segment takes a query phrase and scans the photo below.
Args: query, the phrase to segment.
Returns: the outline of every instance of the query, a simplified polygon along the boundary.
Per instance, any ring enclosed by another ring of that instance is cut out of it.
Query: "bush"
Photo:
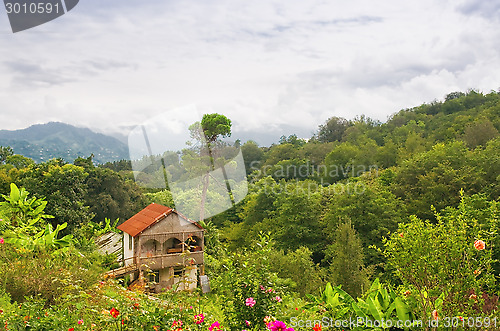
[[[420,317],[425,320],[431,318],[431,312],[435,311],[440,316],[479,316],[483,303],[481,297],[483,292],[491,291],[494,284],[491,265],[492,259],[492,250],[491,243],[495,241],[494,229],[496,220],[491,219],[488,227],[470,216],[467,200],[463,199],[458,208],[453,212],[448,208],[445,215],[436,213],[437,224],[421,220],[413,216],[408,224],[400,224],[398,231],[393,233],[389,239],[385,240],[385,255],[408,291],[417,300]]]
[[[73,248],[55,253],[29,251],[22,248],[18,248],[6,243],[0,246],[0,278],[2,282],[2,286],[14,301],[21,302],[25,301],[26,297],[34,297],[44,302],[45,305],[53,304],[60,297],[78,292],[87,288],[99,280],[102,270],[85,256]]]
[[[278,306],[282,304],[281,292],[283,282],[275,273],[271,271],[270,265],[271,261],[269,257],[273,249],[274,245],[269,236],[261,234],[259,239],[255,244],[256,248],[241,254],[235,254],[229,257],[226,257],[222,263],[223,268],[220,275],[213,280],[219,294],[223,295],[228,303],[223,307],[226,323],[231,330],[262,330],[266,328],[265,317],[275,315],[278,311]]]

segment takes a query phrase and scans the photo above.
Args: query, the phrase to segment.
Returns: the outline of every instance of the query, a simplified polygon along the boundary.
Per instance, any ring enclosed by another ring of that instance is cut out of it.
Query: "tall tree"
[[[353,227],[350,221],[344,223],[340,223],[335,231],[333,244],[328,247],[326,256],[331,258],[330,271],[331,282],[337,285],[341,285],[344,290],[354,297],[361,297],[361,295],[368,287],[368,278],[369,274],[367,270],[364,266],[364,262],[363,247],[360,239]]]
[[[326,243],[321,232],[320,220],[322,209],[321,187],[315,181],[308,180],[297,182],[280,182],[278,187],[280,191],[274,203],[276,210],[276,216],[269,220],[266,228],[275,234],[277,241],[277,245],[287,251],[295,250],[302,246],[308,247],[316,258],[321,254]]]
[[[47,202],[46,212],[55,217],[52,221],[53,225],[68,223],[67,231],[71,231],[76,227],[87,222],[92,219],[94,215],[89,211],[89,207],[85,205],[85,196],[87,192],[86,180],[88,175],[84,168],[70,164],[65,164],[64,161],[55,159],[44,163],[30,166],[20,172],[18,182],[29,191],[33,193],[37,198],[45,197]]]
[[[6,147],[0,146],[0,164],[1,164],[5,163],[8,157],[14,155],[13,150],[12,148],[8,146]]]
[[[240,147],[243,154],[245,165],[246,171],[247,176],[254,171],[260,169],[262,159],[264,154],[263,150],[259,147],[257,143],[253,141],[248,141]]]
[[[368,247],[374,245],[381,247],[381,239],[397,227],[397,223],[405,216],[405,209],[403,203],[390,192],[388,187],[384,186],[379,180],[363,180],[354,183],[350,183],[346,185],[340,184],[332,185],[325,194],[326,202],[323,203],[325,207],[325,212],[322,218],[324,232],[329,240],[334,240],[333,234],[343,220],[350,219],[354,227],[359,234],[364,247]],[[383,261],[382,257],[375,249],[369,249],[365,252],[367,265],[380,265]]]
[[[430,151],[416,155],[405,161],[397,168],[395,182],[392,189],[396,196],[402,199],[406,204],[410,213],[426,219],[434,219],[434,214],[429,206],[434,206],[438,211],[447,206],[457,206],[460,200],[459,192],[463,188],[467,194],[479,193],[487,186],[483,176],[481,165],[476,162],[474,152],[468,150],[463,142],[456,141],[448,144],[436,144]]]
[[[201,123],[201,128],[206,139],[208,144],[213,144],[221,137],[229,137],[231,134],[231,120],[225,116],[220,114],[215,113],[213,114],[207,114],[203,115]]]
[[[74,161],[74,165],[82,167],[88,175],[85,182],[86,186],[85,200],[85,204],[90,207],[89,210],[94,216],[94,220],[98,222],[102,222],[107,218],[114,220],[118,218],[125,220],[143,208],[147,205],[147,198],[143,195],[140,187],[132,180],[123,176],[126,172],[117,172],[107,167],[95,167],[92,160],[93,156],[86,158],[78,158]]]
[[[321,142],[328,142],[341,141],[347,128],[353,124],[351,122],[343,118],[334,116],[328,119],[325,124],[320,125],[318,131],[316,135],[316,139]]]
[[[467,144],[469,148],[474,148],[478,146],[483,146],[490,140],[499,136],[499,132],[498,131],[490,120],[486,118],[467,125],[465,129],[464,140]]]
[[[215,168],[215,159],[216,155],[215,150],[220,137],[227,137],[231,135],[231,120],[220,114],[215,113],[203,115],[201,123],[197,122],[191,125],[189,129],[191,132],[191,137],[201,142],[200,153],[201,158],[204,154],[208,154],[210,163],[209,167],[202,179],[203,185],[200,207],[200,221],[205,218],[205,206],[210,177],[209,169],[214,170]],[[227,191],[231,192],[225,168],[221,167],[225,179]],[[230,193],[231,200],[234,206],[234,199]]]

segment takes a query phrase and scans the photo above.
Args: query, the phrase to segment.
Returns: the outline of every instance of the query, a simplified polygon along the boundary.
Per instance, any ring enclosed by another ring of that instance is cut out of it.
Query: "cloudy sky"
[[[39,27],[13,34],[4,9],[0,9],[0,129],[20,129],[36,123],[59,121],[104,132],[128,132],[132,127],[166,112],[179,119],[195,104],[222,112],[233,120],[235,132],[290,134],[292,129],[307,137],[331,115],[351,118],[363,114],[382,121],[398,110],[443,98],[447,93],[475,88],[487,93],[500,87],[500,2],[479,0],[443,1],[339,1],[313,0],[309,1],[149,0],[80,0],[80,4],[67,14]]]

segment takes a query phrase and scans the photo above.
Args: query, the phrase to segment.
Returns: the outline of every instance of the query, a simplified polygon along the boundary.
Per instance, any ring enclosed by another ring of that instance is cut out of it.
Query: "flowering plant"
[[[398,231],[385,241],[385,249],[384,254],[407,290],[416,300],[422,319],[430,319],[436,316],[455,316],[460,315],[473,316],[484,312],[479,301],[470,299],[470,293],[481,293],[492,286],[494,279],[491,266],[492,258],[492,251],[487,244],[490,240],[494,240],[496,221],[492,219],[486,219],[481,222],[475,217],[476,212],[473,207],[470,198],[463,197],[460,205],[456,208],[447,208],[441,213],[436,213],[437,223],[421,220],[413,215],[408,223],[400,224]]]
[[[244,255],[235,256],[228,273],[227,282],[221,286],[228,289],[227,295],[231,298],[231,304],[225,307],[224,313],[231,329],[234,330],[263,330],[267,328],[264,319],[266,316],[275,315],[283,300],[279,294],[278,277],[273,273],[269,271],[271,269],[267,257],[272,247],[272,243],[267,236],[262,236],[255,246],[259,248]]]

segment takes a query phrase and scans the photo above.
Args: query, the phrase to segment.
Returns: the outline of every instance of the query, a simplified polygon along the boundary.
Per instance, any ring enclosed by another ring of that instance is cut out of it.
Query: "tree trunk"
[[[205,206],[206,198],[209,182],[209,173],[207,172],[203,180],[203,187],[201,200],[200,207],[200,221],[203,221],[205,216]]]

